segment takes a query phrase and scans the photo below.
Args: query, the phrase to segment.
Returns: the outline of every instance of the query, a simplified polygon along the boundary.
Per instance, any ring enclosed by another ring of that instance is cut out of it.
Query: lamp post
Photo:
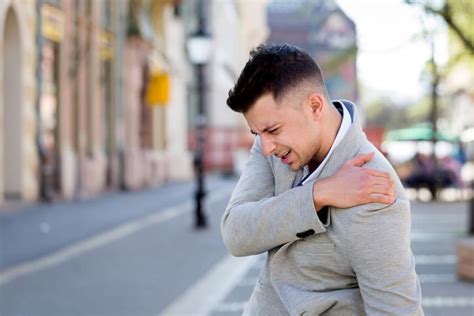
[[[195,71],[197,78],[198,109],[195,123],[196,145],[194,160],[194,167],[196,175],[196,180],[197,188],[195,194],[195,228],[199,229],[207,227],[207,221],[203,209],[203,200],[206,194],[204,180],[204,148],[206,120],[205,111],[205,66],[210,58],[211,46],[211,38],[205,31],[205,25],[203,1],[201,0],[198,3],[198,30],[187,40],[187,48],[190,61],[195,67]]]
[[[438,200],[438,190],[440,182],[438,171],[439,168],[436,153],[436,145],[438,141],[438,136],[437,138],[438,130],[437,124],[438,118],[438,102],[439,98],[438,91],[438,87],[441,79],[439,74],[438,65],[435,59],[435,46],[434,37],[435,36],[431,35],[430,40],[431,56],[430,63],[432,67],[431,94],[431,103],[430,118],[432,129],[432,147],[433,149],[431,158],[433,166],[433,182],[429,188],[431,192],[432,196],[432,200]]]

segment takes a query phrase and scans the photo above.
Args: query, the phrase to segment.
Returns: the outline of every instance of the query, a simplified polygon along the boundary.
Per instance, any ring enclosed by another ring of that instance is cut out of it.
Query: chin
[[[291,170],[295,172],[299,170],[301,167],[295,162],[296,163],[291,163],[289,166]]]

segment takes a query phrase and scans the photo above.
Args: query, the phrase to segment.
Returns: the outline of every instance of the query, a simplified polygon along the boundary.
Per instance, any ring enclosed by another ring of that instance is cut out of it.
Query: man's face
[[[320,134],[319,129],[319,125],[310,108],[304,104],[309,101],[304,98],[284,98],[278,105],[270,93],[260,97],[250,108],[244,115],[247,121],[252,133],[260,135],[263,151],[266,156],[274,155],[280,159],[283,163],[288,164],[293,171],[297,171],[313,159],[320,146],[318,139]],[[300,102],[300,104],[289,104],[293,102]]]

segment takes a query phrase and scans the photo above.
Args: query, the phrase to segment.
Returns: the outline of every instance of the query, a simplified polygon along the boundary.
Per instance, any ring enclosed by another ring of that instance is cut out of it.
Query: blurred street
[[[42,204],[10,212],[3,211],[0,220],[1,241],[0,280],[0,315],[197,315],[240,315],[254,285],[264,257],[233,258],[227,254],[220,235],[219,221],[236,179],[213,176],[207,179],[208,194],[206,208],[210,226],[208,230],[197,231],[193,229],[193,203],[191,199],[194,186],[192,182],[170,183],[157,189],[132,193],[113,193],[89,201]],[[458,280],[456,276],[456,243],[466,237],[468,209],[467,202],[453,202],[421,203],[413,202],[412,245],[423,290],[423,303],[426,315],[472,315],[474,311],[474,284]]]
[[[457,260],[468,277],[474,279],[474,248],[466,247],[457,255],[456,246],[468,237],[469,201],[474,174],[474,0],[419,1],[275,0],[0,0],[0,316],[43,316],[241,315],[254,286],[265,255],[237,258],[229,255],[220,235],[220,219],[234,187],[254,141],[245,117],[231,110],[228,98],[253,50],[261,44],[284,43],[301,48],[318,64],[324,74],[323,86],[330,99],[355,102],[366,138],[388,158],[406,187],[412,188],[409,197],[421,201],[412,203],[412,244],[423,289],[425,315],[474,315],[474,282],[458,280]],[[207,194],[203,201],[208,228],[196,230],[196,215],[200,213],[203,174]],[[292,77],[276,69],[275,73],[292,87]],[[276,149],[288,146],[275,139]]]

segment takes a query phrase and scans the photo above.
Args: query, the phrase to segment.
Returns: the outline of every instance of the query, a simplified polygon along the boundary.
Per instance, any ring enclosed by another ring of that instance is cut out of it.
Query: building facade
[[[36,201],[93,197],[106,191],[124,189],[138,189],[177,179],[189,179],[192,175],[192,159],[187,147],[186,98],[186,85],[190,78],[188,62],[183,48],[185,39],[182,19],[178,12],[180,1],[144,0],[125,0],[121,1],[103,0],[46,0],[30,1],[8,0],[0,4],[0,128],[0,200],[8,199]]]
[[[192,175],[192,162],[191,155],[187,147],[186,137],[188,128],[186,121],[187,114],[186,85],[190,78],[189,65],[184,50],[185,43],[184,28],[180,8],[180,1],[129,1],[129,12],[128,30],[125,48],[125,71],[124,76],[125,90],[125,149],[124,160],[125,184],[128,189],[160,184],[165,181],[190,179]]]
[[[0,201],[9,198],[29,200],[35,200],[39,197],[38,166],[38,158],[35,140],[37,126],[36,121],[35,100],[36,92],[35,67],[37,58],[35,52],[36,10],[34,1],[5,0],[0,2]]]
[[[284,2],[275,0],[268,5],[268,20],[270,29],[269,42],[282,42],[295,45],[308,52],[319,64],[324,72],[326,84],[328,88],[330,96],[337,99],[342,98],[354,101],[358,100],[357,72],[356,61],[357,51],[356,28],[354,23],[333,0],[301,0]]]

